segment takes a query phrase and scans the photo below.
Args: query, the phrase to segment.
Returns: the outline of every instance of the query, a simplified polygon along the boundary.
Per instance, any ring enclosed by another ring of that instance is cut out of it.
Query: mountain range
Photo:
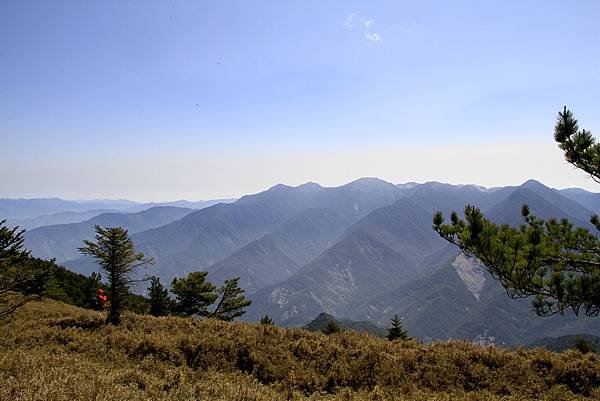
[[[24,236],[26,248],[31,250],[33,256],[45,259],[55,258],[58,263],[78,258],[80,254],[77,248],[82,246],[82,240],[91,240],[94,236],[94,226],[115,227],[122,227],[133,233],[144,231],[156,227],[161,226],[183,217],[194,210],[191,209],[167,206],[155,206],[143,211],[135,213],[121,213],[115,212],[103,213],[83,222],[75,223],[44,226],[27,231]]]
[[[54,198],[34,198],[32,199],[0,199],[0,218],[7,219],[8,225],[23,228],[28,230],[43,226],[83,222],[100,214],[108,212],[137,212],[158,206],[169,206],[193,209],[201,209],[219,203],[230,203],[236,199],[220,199],[204,201],[193,201],[181,200],[169,202],[155,202],[143,203],[127,200],[87,200],[77,201]]]
[[[488,188],[472,185],[453,185],[434,182],[395,185],[375,178],[363,178],[339,187],[324,187],[312,182],[295,187],[278,185],[259,193],[245,196],[234,202],[213,204],[198,210],[169,206],[152,207],[131,214],[133,206],[122,200],[122,211],[99,214],[80,222],[39,227],[26,232],[26,245],[35,256],[56,259],[71,270],[87,274],[97,269],[92,260],[79,256],[77,250],[83,239],[92,238],[94,224],[123,226],[129,230],[138,250],[156,259],[156,264],[145,273],[159,276],[168,285],[172,279],[197,270],[206,270],[215,284],[232,277],[240,277],[240,285],[253,302],[243,319],[253,322],[268,314],[278,325],[303,326],[323,312],[341,319],[365,320],[383,328],[395,312],[401,316],[410,335],[428,341],[440,338],[493,338],[496,342],[511,345],[529,343],[539,338],[571,334],[600,332],[600,319],[575,317],[571,315],[542,318],[535,316],[527,299],[512,300],[478,261],[467,258],[455,248],[439,238],[432,228],[432,214],[440,209],[447,217],[452,210],[461,212],[466,204],[475,204],[494,222],[521,225],[521,205],[526,202],[539,218],[566,217],[580,227],[592,228],[588,221],[592,214],[600,211],[600,195],[579,189],[554,190],[534,180],[512,187]],[[48,213],[63,213],[56,208]]]

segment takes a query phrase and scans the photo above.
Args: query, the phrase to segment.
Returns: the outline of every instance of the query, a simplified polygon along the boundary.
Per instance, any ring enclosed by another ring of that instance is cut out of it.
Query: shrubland
[[[573,349],[559,354],[542,349],[512,350],[492,346],[482,347],[463,341],[438,342],[427,346],[414,341],[393,341],[347,331],[326,335],[299,329],[284,329],[276,326],[170,316],[156,317],[125,312],[120,325],[105,324],[105,313],[80,308],[52,300],[45,299],[28,303],[0,327],[0,400],[213,400],[523,400],[600,399],[600,358],[594,353],[583,354]]]

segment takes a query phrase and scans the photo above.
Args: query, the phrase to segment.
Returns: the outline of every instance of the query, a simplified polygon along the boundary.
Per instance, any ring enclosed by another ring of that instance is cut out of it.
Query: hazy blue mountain
[[[575,218],[581,221],[588,222],[591,215],[592,211],[586,208],[582,207],[582,205],[562,195],[558,190],[552,189],[535,180],[529,180],[520,186],[520,187],[531,191],[542,197],[546,201],[562,210],[566,214]],[[543,218],[548,218],[548,216]]]
[[[324,190],[318,193],[314,207],[319,208],[327,208],[336,211],[341,217],[346,219],[350,222],[355,221],[371,212],[373,210],[380,207],[392,204],[397,200],[404,196],[403,191],[394,185],[376,178],[361,178],[345,185],[338,187],[324,188]]]
[[[403,255],[414,269],[419,266],[425,257],[447,244],[432,231],[432,214],[422,208],[420,204],[416,203],[410,198],[404,198],[397,201],[393,204],[376,209],[372,212],[348,228],[340,238],[341,243],[346,237],[357,231],[363,231],[367,233],[374,239]]]
[[[64,212],[78,212],[101,209],[110,210],[123,210],[136,206],[135,202],[124,200],[101,200],[79,201],[64,200],[57,198],[35,198],[33,199],[0,199],[0,219],[27,219],[36,217]]]
[[[428,258],[422,264],[429,267],[421,269],[420,276],[406,284],[390,292],[378,294],[359,307],[350,311],[347,316],[353,319],[363,319],[371,321],[377,325],[385,325],[393,314],[398,313],[403,319],[403,323],[411,336],[427,341],[437,339],[464,338],[475,341],[493,341],[499,344],[514,345],[518,344],[523,345],[543,336],[582,332],[593,333],[600,329],[599,319],[581,317],[577,318],[568,312],[565,316],[539,317],[532,311],[530,299],[510,299],[499,283],[491,277],[483,265],[475,259],[467,258],[454,247],[448,246]]]
[[[483,210],[488,209],[492,206],[502,201],[505,197],[509,195],[509,191],[505,192],[500,192],[473,185],[454,185],[436,182],[430,182],[423,184],[418,184],[407,197],[431,214],[439,210],[448,216],[452,211],[462,212],[466,204],[471,204],[476,206]]]
[[[44,215],[33,218],[25,219],[12,219],[7,221],[7,224],[12,227],[18,226],[19,228],[29,230],[39,227],[53,225],[61,224],[78,223],[89,219],[103,213],[118,212],[114,210],[100,209],[94,209],[96,210],[91,210],[79,212],[73,212],[69,211],[48,215]]]
[[[332,210],[311,208],[297,214],[289,219],[280,227],[274,231],[246,245],[223,260],[216,263],[209,267],[209,279],[214,282],[220,282],[232,277],[241,277],[240,286],[250,294],[265,286],[281,281],[295,273],[300,267],[309,262],[332,245],[334,241],[349,224]]]
[[[372,238],[366,232],[356,231],[347,237],[343,242],[339,242],[288,279],[275,285],[266,287],[254,294],[253,302],[244,318],[248,320],[256,320],[267,313],[279,324],[291,326],[303,325],[319,313],[324,312],[340,316],[348,316],[348,310],[359,305],[375,293],[388,292],[406,282],[414,275],[411,264],[399,253]]]
[[[321,191],[322,187],[308,186],[292,187],[277,185],[261,193],[245,196],[232,204],[219,204],[194,212],[175,222],[134,235],[134,240],[139,249],[147,254],[156,258],[157,262],[153,270],[169,283],[174,276],[186,275],[189,271],[205,270],[210,266],[228,256],[249,243],[275,230],[288,219],[294,215],[312,206],[315,193]]]
[[[136,234],[133,237],[139,249],[158,261],[152,270],[168,282],[175,276],[184,275],[191,271],[210,269],[212,265],[226,258],[250,243],[276,230],[290,218],[309,209],[323,209],[334,210],[341,218],[351,222],[376,208],[392,202],[397,198],[398,190],[394,185],[375,179],[361,179],[340,187],[325,188],[313,183],[292,187],[279,184],[261,193],[245,196],[232,204],[219,204],[192,213],[180,220],[160,227]],[[292,252],[288,246],[289,257],[295,258],[293,253],[300,254],[304,251],[297,247]]]
[[[268,314],[281,324],[292,325],[304,324],[310,318],[321,312],[331,313],[340,316],[348,316],[351,310],[359,306],[376,294],[393,289],[415,277],[420,262],[429,254],[446,245],[431,229],[431,215],[409,200],[401,199],[392,204],[375,210],[348,228],[337,243],[290,278],[278,284],[265,288],[254,295],[254,303],[246,316],[250,318],[255,314]]]
[[[375,294],[361,306],[350,313],[349,317],[356,319],[359,316],[380,325],[387,323],[390,317],[397,313],[402,317],[404,326],[408,331],[410,336],[425,340],[436,338],[442,338],[476,303],[476,298],[464,284],[460,277],[452,268],[449,259],[429,266],[422,270],[421,276],[391,291]],[[457,255],[458,250],[452,250],[452,254]],[[448,252],[444,249],[441,253]]]
[[[488,210],[503,201],[516,191],[526,189],[542,197],[551,204],[581,221],[588,221],[592,210],[600,210],[600,194],[593,193],[580,189],[573,189],[557,190],[548,187],[538,181],[531,179],[518,186],[497,187],[488,189],[474,185],[454,185],[436,182],[429,182],[422,184],[404,184],[399,186],[411,188],[406,192],[406,197],[417,203],[424,209],[428,211],[441,211],[448,216],[451,211],[462,212],[467,204],[474,205],[482,210]]]
[[[384,324],[394,312],[400,314],[410,335],[426,340],[441,338],[467,338],[472,340],[494,337],[496,342],[508,344],[524,344],[543,335],[554,335],[576,331],[592,333],[600,328],[600,323],[591,318],[576,318],[572,315],[543,318],[537,317],[531,310],[531,299],[514,300],[507,297],[504,289],[487,272],[484,266],[474,260],[465,258],[456,247],[449,245],[423,261],[420,277],[386,294],[380,294],[347,316],[356,319],[367,319],[377,324]],[[542,218],[565,217],[580,225],[588,225],[585,221],[577,219],[538,194],[554,190],[536,185],[533,189],[530,184],[515,188],[509,196],[485,214],[496,222],[517,225],[522,223],[520,212],[522,203],[528,203],[533,213]],[[564,205],[565,201],[559,197],[549,196],[557,204]]]
[[[72,223],[84,221],[94,216],[93,214],[84,219],[76,221],[67,221],[71,219],[78,219],[78,213],[82,212],[91,213],[100,210],[104,212],[112,211],[117,212],[138,212],[158,206],[171,206],[183,208],[200,209],[219,203],[231,203],[235,199],[222,199],[203,201],[193,201],[181,200],[170,202],[158,202],[142,203],[123,199],[113,200],[85,200],[77,201],[54,198],[34,198],[32,199],[0,199],[0,219],[7,219],[13,221],[13,225],[21,225],[32,228],[44,225]],[[49,224],[44,224],[28,221],[35,218],[48,219]],[[68,219],[63,222],[61,218]]]
[[[559,191],[561,195],[574,201],[582,205],[588,209],[596,213],[600,213],[600,193],[596,193],[577,188],[571,188],[565,189]]]
[[[321,189],[310,186],[302,186],[294,188],[283,185],[279,185],[258,194],[245,196],[234,203],[220,203],[193,212],[179,220],[132,235],[138,250],[142,251],[148,256],[155,257],[156,263],[150,273],[158,275],[169,283],[173,277],[185,275],[190,271],[203,270],[250,242],[274,230],[288,218],[306,208],[310,203],[314,192]],[[84,273],[96,269],[90,261],[84,257],[68,263],[68,267],[75,271]]]
[[[466,187],[456,191],[444,185],[436,184],[424,189],[435,192],[436,187],[444,194],[428,204],[425,199],[413,195],[426,193],[418,186],[412,187],[413,192],[391,205],[377,209],[348,228],[337,243],[312,262],[284,281],[265,288],[254,294],[254,303],[246,316],[250,320],[267,314],[283,325],[302,325],[321,311],[356,320],[368,320],[384,326],[395,313],[399,313],[411,335],[423,339],[462,337],[480,341],[495,339],[497,343],[522,344],[540,336],[573,331],[592,332],[600,327],[594,319],[578,319],[573,316],[545,318],[538,317],[532,312],[529,299],[513,300],[507,297],[503,288],[487,273],[484,266],[466,258],[457,249],[438,238],[431,228],[432,212],[423,210],[422,205],[432,210],[440,208],[450,209],[466,200],[459,196],[446,196],[450,192],[457,194],[482,191],[478,188]],[[528,203],[534,214],[541,218],[566,217],[578,225],[587,226],[587,222],[573,215],[587,216],[586,210],[554,190],[534,181],[529,181],[520,186],[497,189],[481,197],[489,208],[485,215],[498,222],[516,225],[523,223],[520,213],[522,203]],[[498,196],[495,200],[483,199],[488,196]]]
[[[543,219],[556,218],[566,218],[579,227],[592,228],[592,226],[585,217],[589,218],[591,212],[572,201],[559,195],[553,190],[546,187],[533,189],[529,186],[521,186],[516,189],[503,201],[486,212],[486,216],[495,222],[517,226],[523,223],[523,219],[521,215],[521,208],[524,203],[528,204],[532,213],[539,218]]]
[[[476,260],[468,259],[460,254],[431,270],[425,270],[422,277],[387,294],[380,295],[349,316],[354,318],[368,319],[376,324],[382,324],[388,321],[390,315],[397,313],[402,316],[404,324],[410,335],[428,341],[435,339],[464,338],[475,340],[481,338],[507,345],[526,344],[537,338],[569,332],[595,333],[600,329],[600,322],[594,318],[576,317],[569,313],[565,316],[539,317],[532,311],[530,299],[512,299],[507,296],[505,291]]]
[[[226,199],[204,200],[196,201],[180,200],[168,202],[156,202],[140,203],[133,206],[127,209],[127,210],[132,212],[145,210],[153,207],[162,206],[169,206],[182,208],[195,209],[201,209],[215,205],[221,203],[231,203],[236,201],[238,199],[232,198]]]
[[[340,187],[324,188],[312,183],[304,184],[308,188],[317,189],[312,203],[315,207],[307,209],[292,217],[276,230],[257,240],[252,242],[226,258],[209,267],[211,280],[220,281],[232,277],[241,277],[240,283],[250,294],[265,286],[285,279],[316,257],[333,244],[346,227],[374,209],[393,202],[401,196],[401,192],[393,185],[378,179],[364,178]]]
[[[348,228],[340,237],[339,241],[316,259],[285,281],[262,289],[253,296],[254,302],[246,316],[249,319],[267,314],[280,324],[291,325],[303,324],[310,318],[321,312],[331,313],[338,316],[350,316],[351,311],[358,308],[375,295],[391,291],[408,282],[416,276],[424,258],[448,245],[432,231],[431,214],[409,199],[400,199],[393,204],[376,209]]]
[[[600,331],[600,320],[563,317],[539,318],[532,313],[529,299],[512,300],[480,264],[463,256],[457,248],[440,239],[432,229],[432,213],[438,209],[448,215],[451,210],[463,211],[465,204],[474,204],[482,209],[486,216],[497,222],[518,225],[522,223],[520,212],[523,203],[527,203],[535,215],[541,218],[564,217],[583,227],[591,227],[588,221],[592,211],[583,204],[593,205],[594,194],[551,189],[532,179],[519,186],[489,189],[468,185],[455,186],[433,182],[422,184],[409,183],[396,186],[378,179],[363,178],[339,187],[329,188],[310,183],[295,187],[277,185],[264,192],[244,197],[233,203],[220,203],[188,214],[179,219],[147,229],[129,222],[138,249],[157,259],[157,264],[145,273],[160,275],[165,282],[194,270],[209,270],[211,280],[217,282],[233,277],[241,276],[241,284],[254,301],[244,319],[257,320],[267,313],[279,324],[296,326],[305,324],[322,312],[357,321],[367,321],[386,327],[394,313],[400,314],[410,335],[425,340],[462,337],[483,342],[493,339],[500,344],[524,344],[541,337]],[[89,259],[77,258],[64,264],[75,271],[87,273],[98,269]],[[35,247],[42,251],[55,252],[53,238],[61,243],[69,243],[61,229]]]
[[[95,225],[115,227],[122,227],[134,233],[160,226],[179,219],[193,211],[189,209],[165,206],[161,206],[135,213],[103,213],[83,222],[40,227],[26,232],[25,237],[25,247],[31,251],[33,256],[45,259],[55,258],[58,263],[77,258],[81,256],[77,249],[82,246],[83,239],[93,239]]]

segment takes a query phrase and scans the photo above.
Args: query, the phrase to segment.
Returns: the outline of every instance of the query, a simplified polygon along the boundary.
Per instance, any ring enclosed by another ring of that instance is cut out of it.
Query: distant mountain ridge
[[[308,208],[293,216],[273,232],[247,245],[228,257],[208,267],[213,279],[220,281],[232,276],[241,276],[241,284],[251,292],[284,279],[315,258],[333,244],[346,228],[366,214],[401,197],[402,193],[394,186],[381,180],[367,178],[355,181],[341,187],[325,188],[313,183],[306,184],[297,188],[311,188],[314,192]]]
[[[210,281],[217,283],[232,277],[240,277],[240,283],[253,302],[243,319],[256,321],[266,314],[283,326],[302,326],[321,313],[384,326],[396,312],[401,316],[410,335],[428,341],[438,338],[489,338],[501,344],[524,344],[543,336],[554,336],[575,333],[592,333],[600,329],[600,321],[570,316],[541,319],[532,314],[529,300],[511,300],[482,265],[461,255],[458,249],[443,241],[432,229],[432,214],[439,209],[448,217],[452,209],[461,212],[466,204],[475,204],[493,221],[515,225],[522,224],[521,205],[527,202],[533,213],[540,218],[567,218],[579,226],[591,228],[588,222],[598,195],[582,190],[554,190],[534,180],[515,186],[488,189],[474,185],[453,185],[434,182],[395,185],[375,178],[363,178],[339,187],[323,187],[313,182],[294,187],[279,184],[259,193],[245,196],[232,203],[221,203],[155,223],[145,227],[132,221],[127,222],[138,250],[156,258],[157,263],[143,274],[159,275],[167,285],[173,277],[186,275],[189,271],[208,270]],[[49,234],[35,246],[37,252],[46,252],[45,257],[56,257],[58,244],[68,243],[60,229],[53,233],[41,228],[31,231],[29,240],[44,232]],[[87,274],[98,269],[91,260],[71,254],[62,257],[77,257],[63,264],[74,270]],[[67,245],[73,250],[80,238]],[[89,235],[89,230],[74,236]]]
[[[593,213],[580,205],[579,208],[575,202],[565,198],[559,197],[553,198],[557,194],[553,191],[548,189],[535,191],[527,187],[518,187],[507,197],[500,203],[496,205],[487,211],[487,217],[499,224],[508,224],[514,226],[520,225],[523,221],[521,214],[521,207],[524,203],[529,205],[532,213],[537,217],[542,219],[557,218],[566,218],[578,226],[590,229],[594,227],[589,223],[589,219]]]
[[[54,215],[66,213],[77,213],[88,212],[96,210],[120,212],[139,212],[157,206],[171,206],[195,209],[199,209],[219,203],[229,203],[235,201],[235,199],[219,199],[203,201],[193,201],[181,200],[170,202],[156,202],[142,203],[123,199],[113,200],[82,200],[78,201],[55,198],[33,198],[27,199],[23,198],[17,199],[0,198],[0,219],[17,220],[14,224],[18,224],[20,220],[31,220],[42,217],[48,219]],[[51,224],[63,224],[59,221],[51,221]],[[81,220],[68,222],[80,222],[87,218]]]
[[[254,293],[254,303],[250,308],[247,318],[252,321],[259,313],[266,313],[280,323],[293,326],[301,325],[320,312],[357,319],[366,319],[382,325],[396,312],[406,315],[406,327],[417,337],[425,339],[457,337],[473,338],[493,333],[500,343],[513,344],[536,335],[567,330],[576,321],[571,316],[564,321],[538,318],[531,314],[529,300],[510,300],[498,283],[488,275],[484,268],[472,266],[469,262],[457,262],[458,250],[440,241],[431,228],[431,216],[438,207],[452,210],[469,203],[474,203],[472,194],[483,191],[472,187],[454,188],[437,184],[412,187],[406,197],[389,206],[375,210],[355,225],[368,232],[369,240],[377,239],[404,255],[403,259],[381,249],[371,253],[368,261],[364,258],[367,254],[342,235],[336,244],[287,280]],[[589,227],[588,221],[577,218],[592,215],[590,211],[537,182],[529,181],[518,187],[503,188],[485,192],[479,199],[490,208],[485,215],[496,221],[515,225],[522,224],[521,205],[526,202],[539,218],[567,217],[577,225]],[[404,284],[381,276],[372,261],[378,261],[398,266],[413,266],[402,273],[409,278]],[[575,319],[590,331],[600,327],[593,319]],[[371,286],[379,280],[390,283],[393,291]],[[420,213],[409,208],[416,203],[430,210]],[[432,198],[426,196],[427,191],[441,191],[443,195]],[[362,280],[355,279],[363,268],[368,272]],[[491,316],[500,321],[509,322],[498,325]],[[405,258],[413,251],[411,263]],[[452,191],[458,196],[444,196]],[[495,200],[485,199],[489,196],[498,196]],[[428,260],[437,254],[438,261]],[[395,205],[397,214],[391,213]],[[576,217],[564,210],[576,213]],[[407,221],[402,221],[403,212]],[[346,266],[342,273],[341,266]]]
[[[69,211],[54,213],[56,214],[42,215],[37,217],[24,219],[11,219],[7,221],[7,224],[12,227],[18,227],[21,229],[31,230],[38,227],[62,224],[78,223],[92,218],[103,213],[118,212],[118,210],[110,209],[93,209],[79,212]]]
[[[392,184],[376,179],[360,179],[340,187],[326,188],[313,183],[309,183],[294,187],[279,185],[257,194],[245,196],[233,203],[217,205],[194,212],[184,218],[173,223],[137,234],[133,237],[140,250],[156,258],[158,274],[167,279],[196,270],[217,270],[212,266],[230,256],[252,242],[278,229],[289,219],[310,209],[325,209],[333,211],[349,224],[377,208],[393,202],[400,197],[400,191]],[[296,248],[292,253],[301,251]]]
[[[568,189],[564,189],[559,191],[561,195],[570,199],[584,206],[588,209],[596,213],[600,213],[600,194],[587,191],[582,189],[576,188],[570,188]]]
[[[241,277],[240,285],[250,294],[263,287],[283,280],[297,271],[300,267],[309,262],[333,244],[334,240],[338,237],[347,225],[344,219],[332,210],[311,208],[291,217],[280,227],[274,231],[246,245],[228,257],[208,267],[210,272],[209,279],[220,282],[232,276]]]
[[[167,206],[158,206],[136,213],[121,213],[115,212],[103,213],[83,222],[40,227],[26,232],[24,236],[25,240],[25,247],[31,251],[33,256],[45,259],[50,259],[54,258],[60,263],[80,257],[81,255],[77,249],[82,246],[84,239],[92,239],[94,235],[94,225],[109,227],[122,227],[133,233],[147,230],[151,228],[160,226],[181,218],[194,210],[190,209]]]
[[[254,303],[249,309],[248,316],[251,320],[257,312],[263,310],[278,321],[291,325],[300,325],[308,318],[320,312],[325,312],[340,316],[350,316],[351,312],[376,294],[385,293],[406,283],[416,276],[421,260],[429,254],[447,245],[431,231],[431,215],[409,199],[400,199],[392,205],[383,207],[375,210],[348,228],[335,245],[330,248],[287,280],[271,287],[267,287],[256,293]]]
[[[31,199],[0,199],[0,216],[4,219],[26,219],[35,218],[44,215],[48,215],[65,212],[80,212],[97,209],[110,210],[123,210],[135,206],[135,202],[124,200],[105,200],[77,201],[65,200],[57,198],[35,198]]]

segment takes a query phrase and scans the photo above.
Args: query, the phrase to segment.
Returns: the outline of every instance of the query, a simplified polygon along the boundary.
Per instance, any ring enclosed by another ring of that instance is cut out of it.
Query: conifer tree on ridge
[[[584,228],[578,228],[566,219],[550,219],[546,221],[537,218],[531,212],[529,206],[524,204],[521,211],[525,223],[517,228],[496,224],[485,218],[482,212],[473,205],[466,205],[463,221],[455,211],[451,215],[451,224],[444,224],[443,213],[437,212],[433,218],[433,229],[443,238],[456,245],[468,256],[476,257],[485,265],[492,276],[500,281],[510,297],[533,297],[533,306],[539,315],[546,316],[571,310],[578,316],[581,312],[589,316],[598,316],[600,312],[600,242],[597,235]],[[588,130],[579,130],[578,123],[571,111],[565,107],[558,115],[554,135],[568,162],[589,174],[594,181],[600,183],[600,145]],[[600,217],[595,214],[589,220],[600,231]]]
[[[135,253],[135,246],[126,229],[119,227],[101,227],[96,224],[95,229],[95,241],[84,240],[85,246],[78,249],[82,254],[92,256],[107,274],[109,294],[109,312],[107,320],[113,324],[119,324],[121,312],[124,306],[125,298],[132,283],[138,281],[133,276],[137,268],[148,266],[154,262],[152,258],[146,258],[143,253]]]

